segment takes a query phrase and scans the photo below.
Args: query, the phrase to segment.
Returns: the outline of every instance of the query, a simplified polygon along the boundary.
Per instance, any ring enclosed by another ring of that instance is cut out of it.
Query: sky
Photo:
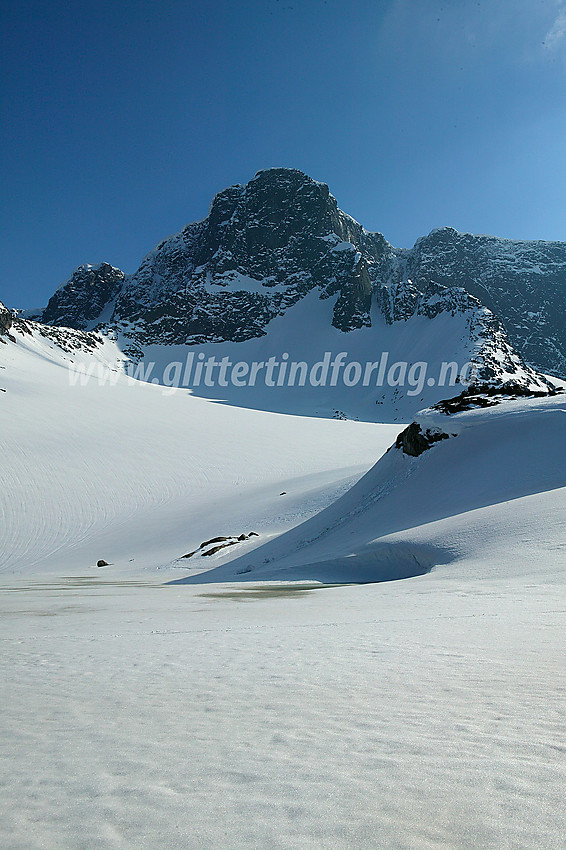
[[[398,247],[408,247],[435,227],[449,225],[463,231],[523,239],[566,239],[566,0],[342,0],[29,0],[3,4],[0,25],[2,127],[0,150],[2,193],[0,299],[10,307],[39,308],[80,263],[107,261],[131,274],[157,242],[207,214],[212,195],[231,184],[248,182],[261,167],[293,166],[328,184],[342,209]]]

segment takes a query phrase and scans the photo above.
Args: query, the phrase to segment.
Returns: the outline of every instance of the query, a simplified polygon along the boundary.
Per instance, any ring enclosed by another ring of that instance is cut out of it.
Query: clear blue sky
[[[0,298],[11,306],[40,306],[80,263],[106,260],[131,273],[159,240],[206,214],[212,194],[228,185],[249,180],[259,168],[280,165],[297,167],[328,183],[340,206],[372,230],[380,230],[394,245],[407,246],[436,226],[451,225],[460,230],[519,238],[566,239],[566,0],[191,0],[20,1],[4,5],[0,23],[2,59],[2,270]]]

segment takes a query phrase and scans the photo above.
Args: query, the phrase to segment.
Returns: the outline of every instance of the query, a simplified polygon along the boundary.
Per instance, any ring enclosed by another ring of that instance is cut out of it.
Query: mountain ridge
[[[520,276],[526,261],[534,269],[537,258],[521,244],[510,253],[508,242],[483,236],[477,261],[497,301],[502,291],[492,269],[514,267],[522,282],[507,311],[517,318],[514,336],[507,333],[499,317],[477,298],[485,281],[473,276],[475,237],[466,237],[449,228],[437,229],[417,242],[414,249],[396,249],[379,233],[371,233],[340,209],[328,186],[295,169],[276,168],[260,171],[248,184],[231,186],[214,196],[207,216],[159,243],[131,276],[108,263],[84,264],[53,295],[32,332],[72,349],[108,337],[115,345],[122,364],[158,365],[150,380],[167,386],[187,373],[182,364],[196,346],[201,361],[219,358],[231,363],[244,361],[265,370],[267,362],[295,361],[305,373],[328,355],[345,359],[343,386],[318,386],[312,380],[307,394],[302,384],[272,382],[267,377],[263,388],[237,380],[216,385],[199,379],[188,387],[197,394],[234,404],[281,412],[374,420],[379,415],[406,422],[418,409],[459,393],[464,368],[471,363],[474,383],[545,392],[551,388],[545,377],[529,366],[514,347],[530,313],[521,307],[522,289],[532,301],[536,293]],[[388,357],[389,371],[377,370],[381,384],[363,370]],[[447,388],[441,369],[453,362],[456,369]],[[559,338],[553,348],[545,344],[560,365]],[[413,386],[405,379],[420,369],[421,376]],[[16,318],[23,334],[30,319]],[[531,352],[536,348],[532,333],[527,340]]]
[[[148,344],[196,344],[225,340],[240,341],[263,335],[271,321],[315,288],[322,299],[336,297],[331,324],[346,333],[371,325],[372,298],[383,304],[393,286],[404,300],[413,286],[422,296],[441,285],[450,290],[463,289],[498,316],[519,353],[536,368],[552,374],[566,374],[566,243],[501,239],[493,236],[466,234],[449,227],[436,228],[416,241],[413,248],[394,248],[380,232],[370,232],[339,207],[328,186],[296,169],[275,168],[260,170],[249,183],[231,186],[214,195],[208,215],[157,244],[131,276],[106,263],[81,266],[53,295],[44,311],[36,317],[45,323],[70,326],[82,330],[112,330],[128,338],[130,355]]]

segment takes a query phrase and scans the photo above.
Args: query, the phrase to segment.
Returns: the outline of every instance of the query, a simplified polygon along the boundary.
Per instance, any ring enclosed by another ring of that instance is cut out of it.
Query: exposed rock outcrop
[[[6,341],[1,338],[10,336],[10,331],[12,327],[13,322],[13,318],[12,314],[5,306],[1,301],[0,304],[0,341]]]
[[[439,431],[422,430],[418,423],[413,422],[403,431],[398,436],[395,444],[396,448],[401,449],[406,454],[413,457],[417,457],[430,448],[435,443],[447,439],[449,439],[450,435]]]
[[[523,398],[534,398],[555,395],[564,391],[551,387],[544,391],[532,391],[519,384],[508,383],[499,386],[481,385],[471,385],[456,397],[440,401],[432,406],[432,410],[440,411],[448,415],[469,410],[494,406],[501,402]]]
[[[201,543],[197,549],[183,555],[181,559],[188,559],[199,554],[203,556],[210,556],[225,548],[247,540],[260,535],[253,531],[248,534],[243,533],[237,536],[218,536]]]

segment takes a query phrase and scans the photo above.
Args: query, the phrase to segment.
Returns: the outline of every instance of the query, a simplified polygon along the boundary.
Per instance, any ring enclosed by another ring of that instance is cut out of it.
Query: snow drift
[[[535,561],[551,572],[566,564],[566,399],[560,395],[554,398],[507,401],[486,410],[472,410],[448,416],[436,411],[424,411],[416,420],[423,430],[445,436],[416,458],[393,446],[347,494],[316,516],[276,540],[227,565],[185,580],[193,582],[280,580],[312,580],[324,582],[371,582],[411,577],[450,562],[457,570],[475,564],[487,571],[519,571]]]

